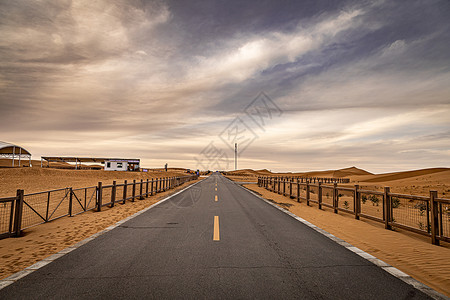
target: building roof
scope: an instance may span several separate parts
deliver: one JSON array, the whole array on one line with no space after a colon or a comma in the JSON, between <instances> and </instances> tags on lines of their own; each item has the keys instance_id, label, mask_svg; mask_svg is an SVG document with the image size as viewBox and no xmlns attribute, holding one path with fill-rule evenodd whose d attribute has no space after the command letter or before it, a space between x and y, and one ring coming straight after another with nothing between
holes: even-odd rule
<instances>
[{"instance_id":1,"label":"building roof","mask_svg":"<svg viewBox=\"0 0 450 300\"><path fill-rule=\"evenodd\" d=\"M26 155L30 155L31 157L31 153L22 147L12 144L1 141L0 142L0 154L11 154L20 155L18 154Z\"/></svg>"},{"instance_id":2,"label":"building roof","mask_svg":"<svg viewBox=\"0 0 450 300\"><path fill-rule=\"evenodd\" d=\"M50 162L78 162L99 163L103 163L106 161L122 161L132 163L140 163L140 159L134 159L114 158L105 158L85 157L55 157L43 156L42 159Z\"/></svg>"}]
</instances>

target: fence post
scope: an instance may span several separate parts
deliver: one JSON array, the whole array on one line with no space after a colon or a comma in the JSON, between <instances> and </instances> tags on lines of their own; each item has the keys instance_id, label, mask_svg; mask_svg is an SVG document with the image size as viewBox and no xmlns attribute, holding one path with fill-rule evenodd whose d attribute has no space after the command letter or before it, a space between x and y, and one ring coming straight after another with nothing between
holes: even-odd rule
<instances>
[{"instance_id":1,"label":"fence post","mask_svg":"<svg viewBox=\"0 0 450 300\"><path fill-rule=\"evenodd\" d=\"M338 183L334 182L333 187L333 207L334 213L338 213L338 200L339 196L338 195L337 184Z\"/></svg>"},{"instance_id":2,"label":"fence post","mask_svg":"<svg viewBox=\"0 0 450 300\"><path fill-rule=\"evenodd\" d=\"M97 191L97 211L100 212L102 207L102 182L98 182Z\"/></svg>"},{"instance_id":3,"label":"fence post","mask_svg":"<svg viewBox=\"0 0 450 300\"><path fill-rule=\"evenodd\" d=\"M148 197L149 184L149 180L147 178L146 183L146 197Z\"/></svg>"},{"instance_id":4,"label":"fence post","mask_svg":"<svg viewBox=\"0 0 450 300\"><path fill-rule=\"evenodd\" d=\"M136 181L134 178L133 182L132 193L132 202L136 201L135 200L136 194Z\"/></svg>"},{"instance_id":5,"label":"fence post","mask_svg":"<svg viewBox=\"0 0 450 300\"><path fill-rule=\"evenodd\" d=\"M322 184L319 180L318 185L318 205L319 209L322 209Z\"/></svg>"},{"instance_id":6,"label":"fence post","mask_svg":"<svg viewBox=\"0 0 450 300\"><path fill-rule=\"evenodd\" d=\"M50 192L48 192L47 195L47 202L46 211L46 215L45 222L48 222L49 218L49 212L50 196Z\"/></svg>"},{"instance_id":7,"label":"fence post","mask_svg":"<svg viewBox=\"0 0 450 300\"><path fill-rule=\"evenodd\" d=\"M143 192L143 179L141 179L140 182L140 193L139 200L143 200L145 198L142 196Z\"/></svg>"},{"instance_id":8,"label":"fence post","mask_svg":"<svg viewBox=\"0 0 450 300\"><path fill-rule=\"evenodd\" d=\"M437 239L437 233L439 225L439 218L438 220L439 215L438 206L438 202L434 199L437 198L437 191L430 191L431 217L432 218L431 223L431 240L432 244L437 245L441 244L440 243L439 239Z\"/></svg>"},{"instance_id":9,"label":"fence post","mask_svg":"<svg viewBox=\"0 0 450 300\"><path fill-rule=\"evenodd\" d=\"M291 178L289 183L290 187L289 192L289 198L292 198L293 195L292 194L293 178Z\"/></svg>"},{"instance_id":10,"label":"fence post","mask_svg":"<svg viewBox=\"0 0 450 300\"><path fill-rule=\"evenodd\" d=\"M278 178L278 191L277 189L279 195L280 193L281 195L281 180L279 176Z\"/></svg>"},{"instance_id":11,"label":"fence post","mask_svg":"<svg viewBox=\"0 0 450 300\"><path fill-rule=\"evenodd\" d=\"M23 205L24 195L24 191L20 189L18 189L16 195L15 211L14 218L14 229L15 237L19 237L21 233L22 219Z\"/></svg>"},{"instance_id":12,"label":"fence post","mask_svg":"<svg viewBox=\"0 0 450 300\"><path fill-rule=\"evenodd\" d=\"M127 180L124 181L123 194L123 204L127 203L126 202L127 194Z\"/></svg>"},{"instance_id":13,"label":"fence post","mask_svg":"<svg viewBox=\"0 0 450 300\"><path fill-rule=\"evenodd\" d=\"M391 225L388 223L392 220L391 211L391 202L390 191L390 187L385 187L384 190L384 198L383 196L384 204L384 217L385 229L391 229Z\"/></svg>"},{"instance_id":14,"label":"fence post","mask_svg":"<svg viewBox=\"0 0 450 300\"><path fill-rule=\"evenodd\" d=\"M282 181L283 179L283 196L286 196L286 179L288 178L284 177L283 177Z\"/></svg>"},{"instance_id":15,"label":"fence post","mask_svg":"<svg viewBox=\"0 0 450 300\"><path fill-rule=\"evenodd\" d=\"M298 177L297 179L297 202L301 203L300 202L300 185Z\"/></svg>"},{"instance_id":16,"label":"fence post","mask_svg":"<svg viewBox=\"0 0 450 300\"><path fill-rule=\"evenodd\" d=\"M111 192L111 204L110 206L111 208L114 207L116 198L116 181L113 181L113 184Z\"/></svg>"},{"instance_id":17,"label":"fence post","mask_svg":"<svg viewBox=\"0 0 450 300\"><path fill-rule=\"evenodd\" d=\"M72 217L72 213L73 199L73 194L72 187L70 187L69 190L70 195L69 196L69 216Z\"/></svg>"},{"instance_id":18,"label":"fence post","mask_svg":"<svg viewBox=\"0 0 450 300\"><path fill-rule=\"evenodd\" d=\"M153 184L154 180L152 177L151 181L151 185L150 194L152 197L153 193Z\"/></svg>"},{"instance_id":19,"label":"fence post","mask_svg":"<svg viewBox=\"0 0 450 300\"><path fill-rule=\"evenodd\" d=\"M361 203L360 194L358 190L359 189L359 185L355 185L354 190L354 209L355 219L359 220L360 219L359 215L361 211Z\"/></svg>"},{"instance_id":20,"label":"fence post","mask_svg":"<svg viewBox=\"0 0 450 300\"><path fill-rule=\"evenodd\" d=\"M309 204L310 196L310 187L308 179L306 182L306 196L307 206L311 205Z\"/></svg>"}]
</instances>

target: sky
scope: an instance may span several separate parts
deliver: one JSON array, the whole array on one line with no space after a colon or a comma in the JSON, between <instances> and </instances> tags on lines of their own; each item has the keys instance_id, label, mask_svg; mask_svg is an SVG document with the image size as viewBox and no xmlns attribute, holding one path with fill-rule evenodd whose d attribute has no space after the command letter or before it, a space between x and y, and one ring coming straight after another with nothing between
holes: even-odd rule
<instances>
[{"instance_id":1,"label":"sky","mask_svg":"<svg viewBox=\"0 0 450 300\"><path fill-rule=\"evenodd\" d=\"M194 169L234 169L234 144L238 143L238 168L268 169L274 171L302 171L336 169L354 166L377 173L435 167L450 167L450 0L371 1L275 0L243 1L238 0L180 1L72 1L62 0L40 1L0 1L0 140L20 145L30 151L35 159L45 156L70 156L140 158L142 167L182 167Z\"/></svg>"}]
</instances>

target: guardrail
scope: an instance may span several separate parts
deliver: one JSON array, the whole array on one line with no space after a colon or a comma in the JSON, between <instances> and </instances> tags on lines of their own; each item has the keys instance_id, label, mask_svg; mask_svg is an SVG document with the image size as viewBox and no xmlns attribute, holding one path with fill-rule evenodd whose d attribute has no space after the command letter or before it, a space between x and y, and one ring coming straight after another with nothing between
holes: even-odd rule
<instances>
[{"instance_id":1,"label":"guardrail","mask_svg":"<svg viewBox=\"0 0 450 300\"><path fill-rule=\"evenodd\" d=\"M353 187L339 187L335 181L332 186L324 184L320 181L315 183L297 178L273 177L258 177L258 186L263 187L270 191L295 199L299 202L305 201L308 206L312 203L316 203L319 209L326 207L333 209L334 213L342 212L353 214L356 219L364 218L383 223L386 229L398 228L410 231L430 237L432 244L439 245L440 241L450 242L450 199L439 198L436 191L430 191L430 197L392 193L389 187L385 187L383 192L361 189L358 184Z\"/></svg>"},{"instance_id":2,"label":"guardrail","mask_svg":"<svg viewBox=\"0 0 450 300\"><path fill-rule=\"evenodd\" d=\"M0 239L16 236L20 236L22 230L66 216L72 216L92 210L101 211L103 207L108 206L113 207L117 203L125 204L127 200L133 202L137 199L141 200L154 194L174 188L187 182L199 178L195 175L187 175L189 176L156 178L138 181L134 180L129 183L126 179L123 184L118 184L114 180L112 185L103 186L102 181L95 186L74 189L73 187L28 194L24 194L24 190L18 189L15 197L0 198Z\"/></svg>"}]
</instances>

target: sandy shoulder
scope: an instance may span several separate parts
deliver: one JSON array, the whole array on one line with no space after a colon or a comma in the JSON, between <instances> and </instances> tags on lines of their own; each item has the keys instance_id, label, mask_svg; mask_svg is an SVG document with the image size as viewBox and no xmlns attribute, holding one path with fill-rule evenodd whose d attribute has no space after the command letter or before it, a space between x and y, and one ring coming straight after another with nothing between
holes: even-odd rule
<instances>
[{"instance_id":1,"label":"sandy shoulder","mask_svg":"<svg viewBox=\"0 0 450 300\"><path fill-rule=\"evenodd\" d=\"M101 212L97 212L91 211L71 217L64 217L48 223L43 224L24 230L24 236L17 238L9 238L0 240L0 279L7 277L35 263L80 241L151 205L180 190L200 180L194 180L186 183L174 189L140 200L133 202L127 201L126 204L116 204L113 208L103 207Z\"/></svg>"},{"instance_id":2,"label":"sandy shoulder","mask_svg":"<svg viewBox=\"0 0 450 300\"><path fill-rule=\"evenodd\" d=\"M377 223L367 220L355 220L353 215L343 213L335 214L330 210L319 210L317 206L308 206L304 203L298 203L292 199L270 192L256 184L246 184L245 187L254 191L266 198L273 201L278 205L290 211L296 215L304 219L378 258L408 274L417 280L450 297L450 245L445 243L441 246L432 245L428 238L405 231L395 231L385 230L382 224Z\"/></svg>"}]
</instances>

